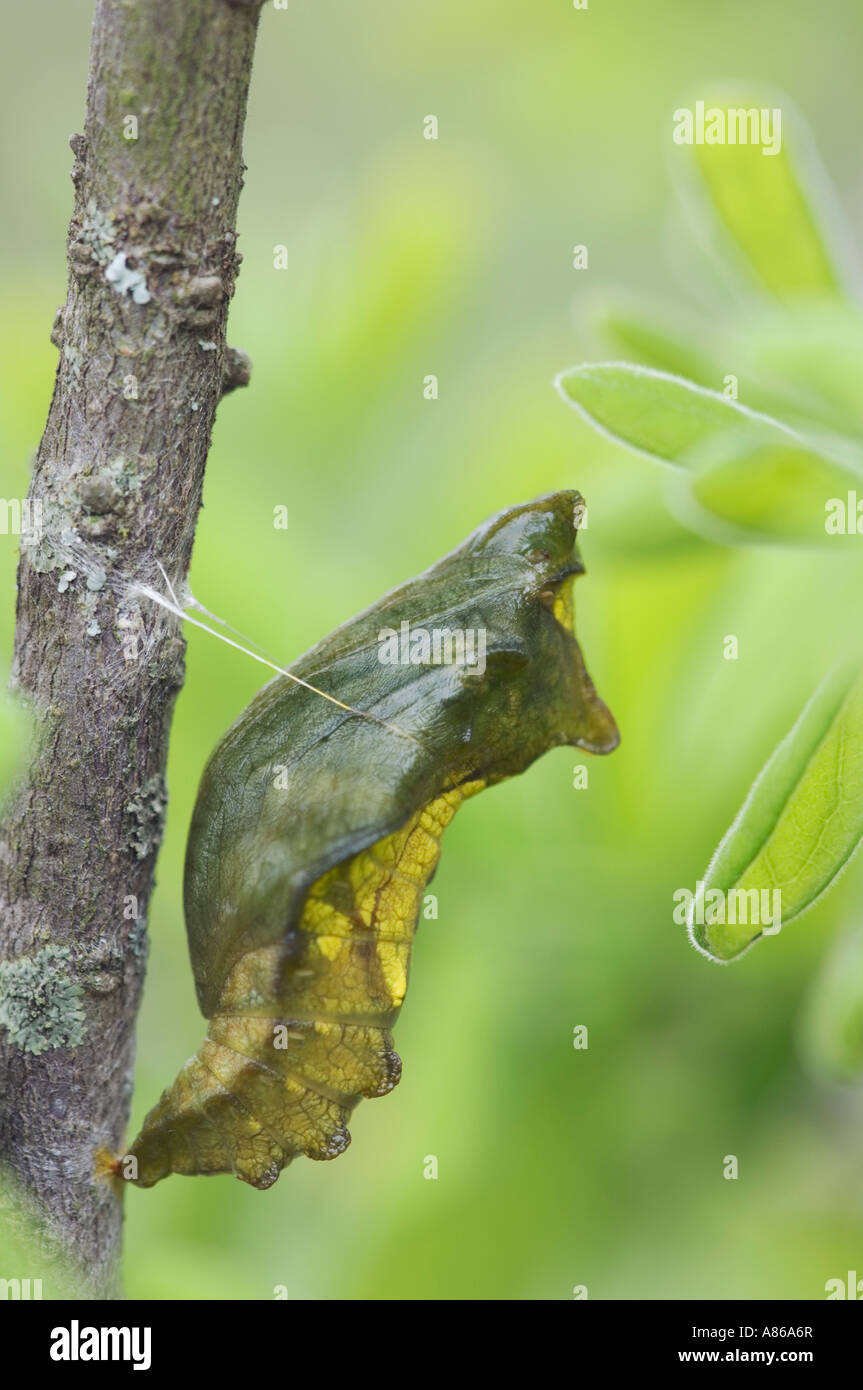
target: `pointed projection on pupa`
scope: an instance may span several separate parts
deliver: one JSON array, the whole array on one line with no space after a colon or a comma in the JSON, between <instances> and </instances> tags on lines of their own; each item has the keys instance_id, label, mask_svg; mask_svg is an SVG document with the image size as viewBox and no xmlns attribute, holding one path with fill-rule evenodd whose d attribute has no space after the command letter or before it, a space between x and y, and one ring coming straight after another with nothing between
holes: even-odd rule
<instances>
[{"instance_id":1,"label":"pointed projection on pupa","mask_svg":"<svg viewBox=\"0 0 863 1390\"><path fill-rule=\"evenodd\" d=\"M282 675L263 688L218 745L204 773L191 826L186 863L185 912L198 1000L209 1025L207 1040L148 1116L130 1152L138 1163L122 1167L141 1187L170 1175L228 1173L262 1189L296 1156L332 1159L349 1145L348 1118L360 1098L385 1095L399 1080L401 1066L390 1033L405 996L412 943L426 885L437 866L442 833L466 798L522 772L547 750L564 744L606 754L619 743L614 720L595 692L573 634L572 581L583 569L574 540L583 505L577 492L564 492L510 509L490 519L441 561L329 635L291 668L297 676L364 715L347 711Z\"/></svg>"}]
</instances>

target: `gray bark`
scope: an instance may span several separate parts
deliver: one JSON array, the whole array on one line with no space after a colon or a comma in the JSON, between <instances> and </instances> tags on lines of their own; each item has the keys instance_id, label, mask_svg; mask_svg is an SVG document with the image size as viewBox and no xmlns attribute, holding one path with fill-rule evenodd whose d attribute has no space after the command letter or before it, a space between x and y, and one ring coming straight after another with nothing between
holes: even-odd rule
<instances>
[{"instance_id":1,"label":"gray bark","mask_svg":"<svg viewBox=\"0 0 863 1390\"><path fill-rule=\"evenodd\" d=\"M94 21L84 135L73 136L75 200L68 241L69 292L51 335L61 351L52 401L29 496L41 505L41 530L22 536L13 683L32 711L38 734L25 775L4 808L0 833L0 1164L18 1195L12 1212L32 1211L43 1251L70 1264L80 1292L103 1298L118 1296L122 1203L117 1184L94 1174L94 1150L122 1148L128 1119L136 1018L145 966L147 910L165 806L164 777L171 712L184 675L184 645L176 620L129 590L136 580L164 587L155 559L181 588L189 565L214 414L221 394L248 380L248 360L225 346L226 317L238 265L235 224L243 171L241 141L260 3L227 0L98 0Z\"/></svg>"}]
</instances>

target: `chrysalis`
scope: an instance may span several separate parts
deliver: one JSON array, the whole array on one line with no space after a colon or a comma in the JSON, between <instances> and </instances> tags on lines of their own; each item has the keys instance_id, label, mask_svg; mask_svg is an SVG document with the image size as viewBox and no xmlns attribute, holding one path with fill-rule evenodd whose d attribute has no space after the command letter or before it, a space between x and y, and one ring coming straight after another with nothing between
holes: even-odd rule
<instances>
[{"instance_id":1,"label":"chrysalis","mask_svg":"<svg viewBox=\"0 0 863 1390\"><path fill-rule=\"evenodd\" d=\"M562 492L504 512L490 519L441 561L329 635L291 669L350 710L281 675L262 689L215 749L203 776L189 836L185 878L185 913L198 999L210 1027L204 1044L148 1116L132 1148L138 1185L150 1186L169 1174L230 1173L258 1188L268 1188L294 1156L333 1159L349 1145L348 1117L360 1098L384 1095L398 1083L401 1067L390 1033L405 996L412 942L425 888L437 866L442 833L465 799L524 770L546 750L564 744L606 754L619 742L614 720L593 689L573 633L572 578L583 571L574 541L583 505L577 492Z\"/></svg>"}]
</instances>

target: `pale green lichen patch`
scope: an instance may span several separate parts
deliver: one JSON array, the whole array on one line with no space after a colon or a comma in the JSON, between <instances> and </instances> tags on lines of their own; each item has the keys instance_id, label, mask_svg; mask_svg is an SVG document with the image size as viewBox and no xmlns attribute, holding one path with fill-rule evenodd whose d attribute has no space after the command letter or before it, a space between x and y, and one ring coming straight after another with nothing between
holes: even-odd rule
<instances>
[{"instance_id":1,"label":"pale green lichen patch","mask_svg":"<svg viewBox=\"0 0 863 1390\"><path fill-rule=\"evenodd\" d=\"M148 941L146 919L138 918L133 923L130 930L128 940L129 950L138 959L146 958L148 951Z\"/></svg>"},{"instance_id":2,"label":"pale green lichen patch","mask_svg":"<svg viewBox=\"0 0 863 1390\"><path fill-rule=\"evenodd\" d=\"M98 553L106 560L115 560L117 552L108 544L122 524L127 498L141 488L141 479L154 471L157 461L149 454L130 459L119 456L99 466L91 465L66 481L62 489L52 496L41 499L41 524L38 535L26 543L32 569L41 574L56 569L82 575L91 594L103 589L107 580L107 568L92 558L96 553L82 546L81 542L95 540L105 543L105 549ZM62 594L74 582L70 574L60 576L58 587Z\"/></svg>"},{"instance_id":3,"label":"pale green lichen patch","mask_svg":"<svg viewBox=\"0 0 863 1390\"><path fill-rule=\"evenodd\" d=\"M12 1043L24 1051L37 1054L50 1049L78 1046L83 1041L85 1018L82 1002L83 988L69 977L69 949L48 945L33 956L24 956L12 961L0 963L0 1026L7 1029Z\"/></svg>"},{"instance_id":4,"label":"pale green lichen patch","mask_svg":"<svg viewBox=\"0 0 863 1390\"><path fill-rule=\"evenodd\" d=\"M143 859L158 847L161 840L167 803L167 793L164 778L157 774L147 780L136 797L126 803L125 812L131 823L128 839L128 843L138 859Z\"/></svg>"},{"instance_id":5,"label":"pale green lichen patch","mask_svg":"<svg viewBox=\"0 0 863 1390\"><path fill-rule=\"evenodd\" d=\"M65 497L62 502L46 497L42 502L42 524L40 536L27 547L31 567L38 573L45 573L58 568L67 569L78 539L74 524L74 514L70 505Z\"/></svg>"},{"instance_id":6,"label":"pale green lichen patch","mask_svg":"<svg viewBox=\"0 0 863 1390\"><path fill-rule=\"evenodd\" d=\"M115 232L111 219L98 208L92 197L87 204L87 214L82 224L78 238L89 248L92 259L100 265L107 265L112 258L112 249Z\"/></svg>"},{"instance_id":7,"label":"pale green lichen patch","mask_svg":"<svg viewBox=\"0 0 863 1390\"><path fill-rule=\"evenodd\" d=\"M128 495L141 489L141 473L148 474L155 466L155 459L147 454L131 458L119 455L85 475L80 484L81 502L86 509L99 514L117 510Z\"/></svg>"},{"instance_id":8,"label":"pale green lichen patch","mask_svg":"<svg viewBox=\"0 0 863 1390\"><path fill-rule=\"evenodd\" d=\"M70 384L75 390L80 384L81 374L86 360L83 353L73 344L64 342L62 349L63 357L67 364L69 371Z\"/></svg>"}]
</instances>

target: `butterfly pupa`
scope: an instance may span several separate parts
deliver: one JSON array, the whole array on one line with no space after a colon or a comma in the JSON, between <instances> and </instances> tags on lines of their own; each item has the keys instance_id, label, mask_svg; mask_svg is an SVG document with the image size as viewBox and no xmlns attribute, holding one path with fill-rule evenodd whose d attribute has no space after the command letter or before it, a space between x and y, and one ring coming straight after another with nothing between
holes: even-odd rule
<instances>
[{"instance_id":1,"label":"butterfly pupa","mask_svg":"<svg viewBox=\"0 0 863 1390\"><path fill-rule=\"evenodd\" d=\"M349 1144L348 1119L359 1099L389 1093L401 1076L391 1032L405 996L413 938L426 886L437 865L443 832L465 799L523 771L548 749L569 744L600 755L617 747L618 729L587 674L573 630L572 581L583 570L575 540L583 503L576 492L561 492L495 515L442 560L330 634L290 669L318 691L279 675L261 690L217 746L204 772L189 834L184 883L185 916L198 1000L209 1025L206 1041L148 1115L122 1170L145 1188L170 1174L232 1174L258 1188L268 1188L294 1156L333 1159ZM321 690L351 709L321 698Z\"/></svg>"}]
</instances>

